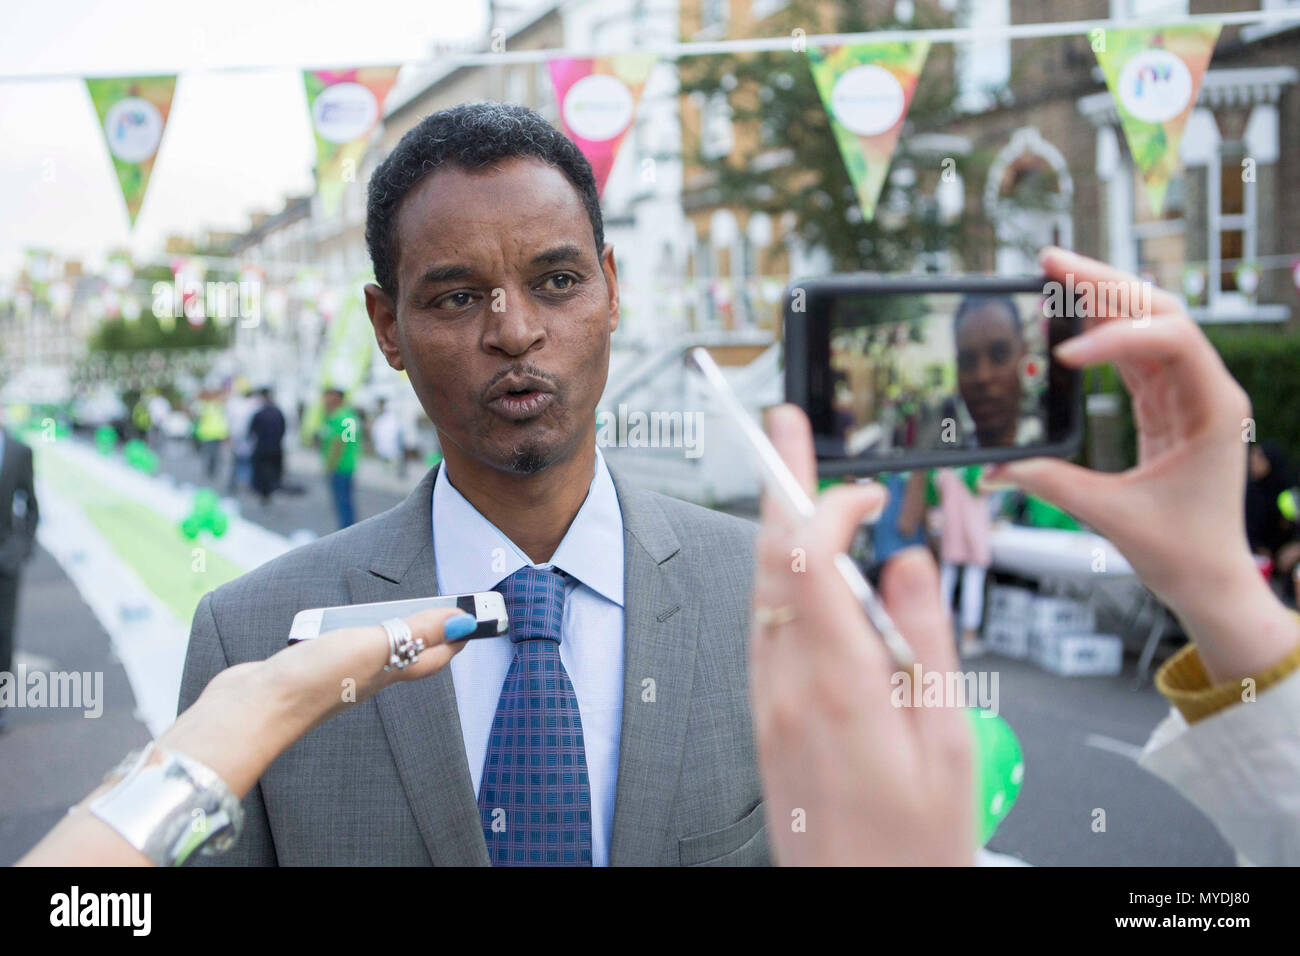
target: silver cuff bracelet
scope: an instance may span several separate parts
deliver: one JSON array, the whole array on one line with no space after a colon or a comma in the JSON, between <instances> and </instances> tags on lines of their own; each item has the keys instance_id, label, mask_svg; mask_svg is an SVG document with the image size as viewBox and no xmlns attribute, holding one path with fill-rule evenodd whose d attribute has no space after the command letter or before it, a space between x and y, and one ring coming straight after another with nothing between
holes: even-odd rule
<instances>
[{"instance_id":1,"label":"silver cuff bracelet","mask_svg":"<svg viewBox=\"0 0 1300 956\"><path fill-rule=\"evenodd\" d=\"M150 744L116 785L90 802L88 810L113 829L158 866L180 866L197 849L207 856L228 850L242 830L243 809L220 776L197 759Z\"/></svg>"}]
</instances>

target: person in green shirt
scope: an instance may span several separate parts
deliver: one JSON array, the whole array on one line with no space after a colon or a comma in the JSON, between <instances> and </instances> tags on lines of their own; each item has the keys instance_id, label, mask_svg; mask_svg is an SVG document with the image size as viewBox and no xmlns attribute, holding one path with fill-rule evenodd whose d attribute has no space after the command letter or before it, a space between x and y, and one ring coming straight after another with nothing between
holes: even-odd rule
<instances>
[{"instance_id":1,"label":"person in green shirt","mask_svg":"<svg viewBox=\"0 0 1300 956\"><path fill-rule=\"evenodd\" d=\"M353 476L356 466L360 441L360 421L355 411L345 404L342 389L330 388L323 393L325 420L320 434L324 466L340 528L345 528L355 523L355 513L353 503Z\"/></svg>"}]
</instances>

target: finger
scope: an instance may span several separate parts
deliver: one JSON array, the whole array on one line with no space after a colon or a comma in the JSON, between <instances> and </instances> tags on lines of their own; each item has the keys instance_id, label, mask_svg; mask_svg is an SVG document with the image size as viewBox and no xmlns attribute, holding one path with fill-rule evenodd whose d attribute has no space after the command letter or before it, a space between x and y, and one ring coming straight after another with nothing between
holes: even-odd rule
<instances>
[{"instance_id":1,"label":"finger","mask_svg":"<svg viewBox=\"0 0 1300 956\"><path fill-rule=\"evenodd\" d=\"M950 624L941 599L938 571L929 549L914 545L897 553L886 562L881 573L880 590L885 606L891 617L912 646L916 658L926 670L955 671L958 662Z\"/></svg>"},{"instance_id":2,"label":"finger","mask_svg":"<svg viewBox=\"0 0 1300 956\"><path fill-rule=\"evenodd\" d=\"M1107 525L1107 515L1121 499L1116 487L1119 476L1095 471L1061 460L1049 458L1031 458L997 465L986 474L984 480L993 485L1010 484L1029 494L1045 499L1094 528L1102 529Z\"/></svg>"},{"instance_id":3,"label":"finger","mask_svg":"<svg viewBox=\"0 0 1300 956\"><path fill-rule=\"evenodd\" d=\"M944 687L956 686L946 675L958 673L959 667L951 623L942 603L938 571L930 551L915 545L897 553L884 567L881 577L881 595L888 611L913 648L919 669L912 668L912 680L934 671L945 676ZM959 705L974 706L974 701L948 698L940 707L923 706L909 710L920 741L947 773L969 761L969 735Z\"/></svg>"},{"instance_id":4,"label":"finger","mask_svg":"<svg viewBox=\"0 0 1300 956\"><path fill-rule=\"evenodd\" d=\"M423 639L427 648L437 643L442 643L446 640L445 627L448 620L466 613L459 608L431 608L408 616L405 621L412 631L413 636ZM459 643L464 639L458 638L454 642Z\"/></svg>"},{"instance_id":5,"label":"finger","mask_svg":"<svg viewBox=\"0 0 1300 956\"><path fill-rule=\"evenodd\" d=\"M1181 311L1182 306L1176 297L1146 280L1105 263L1058 247L1047 247L1040 252L1040 265L1047 276L1062 283L1071 282L1074 288L1081 289L1081 283L1092 283L1094 294L1104 289L1128 286L1132 293L1124 298L1131 304L1145 302L1155 314ZM1092 318L1105 321L1121 318L1146 318L1140 310L1132 308L1125 314L1112 313L1106 308L1113 297L1093 294L1093 302L1102 307Z\"/></svg>"},{"instance_id":6,"label":"finger","mask_svg":"<svg viewBox=\"0 0 1300 956\"><path fill-rule=\"evenodd\" d=\"M419 680L438 672L458 653L468 644L463 638L446 641L445 626L450 619L469 615L457 608L435 608L415 613L405 619L414 637L424 640L425 650L420 653L413 664L396 672L399 680ZM388 652L386 633L384 652L386 660Z\"/></svg>"},{"instance_id":7,"label":"finger","mask_svg":"<svg viewBox=\"0 0 1300 956\"><path fill-rule=\"evenodd\" d=\"M1054 351L1056 356L1068 365L1084 366L1102 363L1153 362L1168 365L1176 387L1188 394L1205 398L1217 397L1217 388L1227 388L1235 384L1218 353L1198 326L1189 319L1179 316L1155 319L1148 324L1107 323L1060 344Z\"/></svg>"},{"instance_id":8,"label":"finger","mask_svg":"<svg viewBox=\"0 0 1300 956\"><path fill-rule=\"evenodd\" d=\"M767 434L778 454L789 468L799 485L811 497L815 496L817 481L816 463L810 424L804 412L793 404L786 403L766 409L765 422ZM766 524L789 521L790 517L783 503L776 499L768 489L765 481L760 503L761 520Z\"/></svg>"},{"instance_id":9,"label":"finger","mask_svg":"<svg viewBox=\"0 0 1300 956\"><path fill-rule=\"evenodd\" d=\"M814 517L807 527L808 538L818 543L832 554L847 551L858 529L864 521L878 516L884 507L888 496L884 486L874 483L840 485L830 488L819 497Z\"/></svg>"}]
</instances>

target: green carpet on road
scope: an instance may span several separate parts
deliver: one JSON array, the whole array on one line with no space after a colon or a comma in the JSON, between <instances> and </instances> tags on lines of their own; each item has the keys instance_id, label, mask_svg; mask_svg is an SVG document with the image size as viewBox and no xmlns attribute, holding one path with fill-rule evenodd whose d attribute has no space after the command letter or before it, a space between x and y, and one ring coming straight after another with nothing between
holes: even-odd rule
<instances>
[{"instance_id":1,"label":"green carpet on road","mask_svg":"<svg viewBox=\"0 0 1300 956\"><path fill-rule=\"evenodd\" d=\"M55 451L42 448L36 442L36 472L54 491L81 509L122 561L136 573L151 592L183 622L189 622L203 594L243 574L247 569L240 568L208 546L205 534L193 542L182 535L179 526L142 503L97 483L89 472Z\"/></svg>"}]
</instances>

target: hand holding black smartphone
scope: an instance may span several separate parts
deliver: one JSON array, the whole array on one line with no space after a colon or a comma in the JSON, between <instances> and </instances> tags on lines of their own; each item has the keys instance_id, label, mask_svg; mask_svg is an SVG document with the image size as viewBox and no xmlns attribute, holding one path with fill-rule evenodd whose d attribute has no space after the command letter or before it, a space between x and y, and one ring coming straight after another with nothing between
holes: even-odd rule
<instances>
[{"instance_id":1,"label":"hand holding black smartphone","mask_svg":"<svg viewBox=\"0 0 1300 956\"><path fill-rule=\"evenodd\" d=\"M1048 279L883 277L855 274L799 281L787 288L785 307L785 374L787 399L803 408L811 420L820 475L838 476L1001 461L1041 455L1067 457L1079 450L1083 419L1082 375L1054 360L1053 347L1082 330L1074 303L1053 292Z\"/></svg>"}]
</instances>

